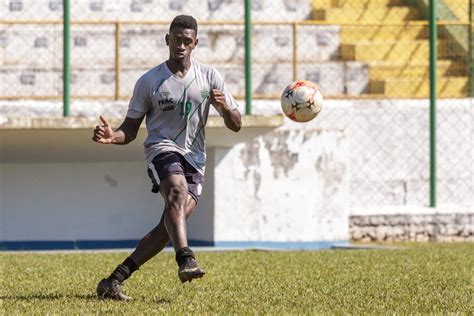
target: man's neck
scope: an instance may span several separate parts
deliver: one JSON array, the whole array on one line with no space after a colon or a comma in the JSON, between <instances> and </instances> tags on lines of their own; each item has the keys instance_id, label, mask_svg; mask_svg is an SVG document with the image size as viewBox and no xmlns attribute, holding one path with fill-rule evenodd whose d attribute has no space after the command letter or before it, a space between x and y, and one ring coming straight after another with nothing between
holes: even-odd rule
<instances>
[{"instance_id":1,"label":"man's neck","mask_svg":"<svg viewBox=\"0 0 474 316\"><path fill-rule=\"evenodd\" d=\"M182 62L177 62L170 58L166 61L166 63L171 72L177 76L183 78L191 67L191 60L189 59Z\"/></svg>"}]
</instances>

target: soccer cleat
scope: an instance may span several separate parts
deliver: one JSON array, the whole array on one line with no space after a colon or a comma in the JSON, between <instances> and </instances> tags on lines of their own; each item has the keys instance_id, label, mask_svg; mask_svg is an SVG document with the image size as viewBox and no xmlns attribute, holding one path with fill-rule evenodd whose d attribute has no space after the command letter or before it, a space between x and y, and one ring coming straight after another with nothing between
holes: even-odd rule
<instances>
[{"instance_id":1,"label":"soccer cleat","mask_svg":"<svg viewBox=\"0 0 474 316\"><path fill-rule=\"evenodd\" d=\"M99 298L106 299L110 299L122 301L127 301L132 300L132 298L128 296L127 296L123 293L122 284L122 283L115 279L111 280L107 279L102 279L99 283L97 287L97 294Z\"/></svg>"},{"instance_id":2,"label":"soccer cleat","mask_svg":"<svg viewBox=\"0 0 474 316\"><path fill-rule=\"evenodd\" d=\"M178 275L182 283L186 282L190 282L194 279L203 277L205 273L206 272L199 267L198 267L196 259L193 257L188 257L185 262L181 265L179 266Z\"/></svg>"}]
</instances>

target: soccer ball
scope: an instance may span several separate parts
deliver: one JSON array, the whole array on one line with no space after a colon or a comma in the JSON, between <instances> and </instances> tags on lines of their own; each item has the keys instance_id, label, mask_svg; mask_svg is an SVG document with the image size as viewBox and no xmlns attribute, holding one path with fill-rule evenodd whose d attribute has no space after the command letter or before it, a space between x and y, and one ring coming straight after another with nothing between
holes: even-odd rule
<instances>
[{"instance_id":1,"label":"soccer ball","mask_svg":"<svg viewBox=\"0 0 474 316\"><path fill-rule=\"evenodd\" d=\"M298 80L287 86L283 92L281 98L281 106L285 115L292 120L298 122L307 122L315 118L319 113L321 111L323 99L322 95L317 85L311 81L303 80Z\"/></svg>"}]
</instances>

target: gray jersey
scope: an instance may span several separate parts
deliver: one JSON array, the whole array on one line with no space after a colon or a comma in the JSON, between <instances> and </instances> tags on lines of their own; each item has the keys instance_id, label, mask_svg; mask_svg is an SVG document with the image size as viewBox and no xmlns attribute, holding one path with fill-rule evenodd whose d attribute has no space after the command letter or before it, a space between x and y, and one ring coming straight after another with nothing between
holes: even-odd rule
<instances>
[{"instance_id":1,"label":"gray jersey","mask_svg":"<svg viewBox=\"0 0 474 316\"><path fill-rule=\"evenodd\" d=\"M137 81L128 109L127 116L133 118L140 118L146 115L146 124L148 135L144 143L146 160L149 164L158 153L170 151L179 152L193 166L204 175L206 157L205 146L205 127L208 116L210 104L210 89L217 89L223 91L228 106L232 109L237 108L237 103L227 89L221 76L214 68L192 60L192 65L183 79L172 73L165 62L148 71Z\"/></svg>"}]
</instances>

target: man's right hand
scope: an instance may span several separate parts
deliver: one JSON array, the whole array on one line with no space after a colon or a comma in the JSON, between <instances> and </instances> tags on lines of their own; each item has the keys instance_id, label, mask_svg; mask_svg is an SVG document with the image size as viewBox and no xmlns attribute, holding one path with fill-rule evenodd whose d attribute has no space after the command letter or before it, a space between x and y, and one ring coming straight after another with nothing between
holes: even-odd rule
<instances>
[{"instance_id":1,"label":"man's right hand","mask_svg":"<svg viewBox=\"0 0 474 316\"><path fill-rule=\"evenodd\" d=\"M95 142L103 144L111 144L114 138L114 132L109 124L104 117L100 116L101 125L97 125L94 131L92 139Z\"/></svg>"}]
</instances>

